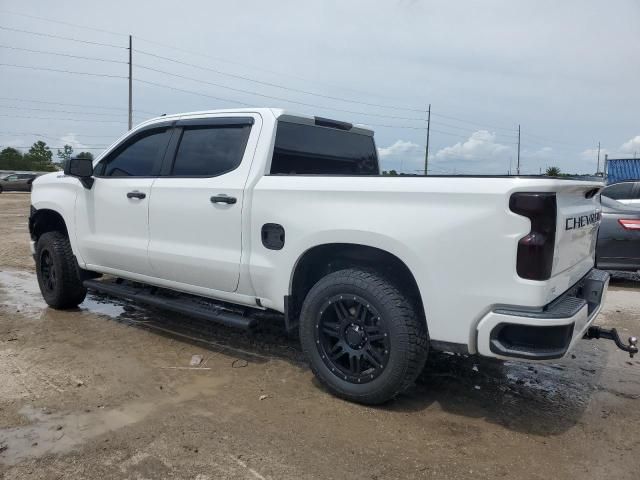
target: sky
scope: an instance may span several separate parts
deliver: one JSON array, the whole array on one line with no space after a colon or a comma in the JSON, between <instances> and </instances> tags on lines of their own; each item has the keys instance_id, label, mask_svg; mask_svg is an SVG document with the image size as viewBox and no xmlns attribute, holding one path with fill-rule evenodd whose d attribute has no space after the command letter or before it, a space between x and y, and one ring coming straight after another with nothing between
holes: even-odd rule
<instances>
[{"instance_id":1,"label":"sky","mask_svg":"<svg viewBox=\"0 0 640 480\"><path fill-rule=\"evenodd\" d=\"M594 173L597 168L597 145L601 143L601 166L605 155L618 158L640 157L640 0L624 0L414 1L329 0L306 2L284 0L231 2L190 0L185 2L112 0L105 2L0 0L0 146L27 147L40 138L54 148L67 144L97 153L127 130L128 92L128 34L133 36L133 88L134 124L163 113L247 106L269 106L366 125L373 127L383 169L417 173L424 169L427 108L431 103L431 125L429 141L429 173L507 174L516 172L518 124L521 129L521 173L536 174L553 165L568 173Z\"/></svg>"}]
</instances>

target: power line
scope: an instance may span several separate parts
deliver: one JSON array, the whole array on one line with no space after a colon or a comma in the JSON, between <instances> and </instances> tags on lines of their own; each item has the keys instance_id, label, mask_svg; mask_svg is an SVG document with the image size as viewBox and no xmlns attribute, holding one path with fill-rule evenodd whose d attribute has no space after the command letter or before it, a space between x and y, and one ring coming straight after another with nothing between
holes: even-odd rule
<instances>
[{"instance_id":1,"label":"power line","mask_svg":"<svg viewBox=\"0 0 640 480\"><path fill-rule=\"evenodd\" d=\"M418 112L422 112L421 110L396 106L373 103L366 102L328 95L322 94L315 92L289 87L279 84L255 79L247 76L235 74L204 66L181 61L173 58L155 54L142 50L136 49L136 53L168 61L182 65L213 72L221 75L243 80L261 85L273 87L295 92L343 102L390 109Z\"/></svg>"},{"instance_id":2,"label":"power line","mask_svg":"<svg viewBox=\"0 0 640 480\"><path fill-rule=\"evenodd\" d=\"M27 69L47 71L80 75L92 76L112 78L119 78L124 79L129 77L117 75L103 74L85 72L72 71L66 70L56 69L44 67L38 67L21 65L13 64L0 63L0 66L4 66L11 67Z\"/></svg>"},{"instance_id":3,"label":"power line","mask_svg":"<svg viewBox=\"0 0 640 480\"><path fill-rule=\"evenodd\" d=\"M57 142L64 139L59 137L55 137L51 135L41 135L38 133L14 133L15 135L19 135L24 136L28 135L40 138L47 138L51 140L55 140ZM82 144L86 147L90 147L103 148L105 147L102 145L98 145L92 144L86 145ZM0 131L0 136L6 137L11 136L1 132ZM76 140L72 143L81 143Z\"/></svg>"},{"instance_id":4,"label":"power line","mask_svg":"<svg viewBox=\"0 0 640 480\"><path fill-rule=\"evenodd\" d=\"M136 67L142 69L175 77L196 82L214 86L225 89L241 93L253 95L280 101L316 108L327 110L339 111L344 113L393 119L425 122L427 119L419 118L412 118L395 116L382 114L378 114L354 111L308 103L260 93L228 86L204 80L173 73L141 65L136 65Z\"/></svg>"},{"instance_id":5,"label":"power line","mask_svg":"<svg viewBox=\"0 0 640 480\"><path fill-rule=\"evenodd\" d=\"M153 44L183 52L227 63L263 71L274 74L284 76L331 87L336 87L328 83L319 82L316 80L267 69L239 62L207 55L197 52L179 48L174 46L141 37L136 38L148 43ZM47 22L70 26L118 36L127 36L128 34L113 31L59 20L5 10L0 10L0 12L23 17L35 19ZM385 108L390 108L409 111L422 112L422 109L414 109L405 107L389 106L373 104L368 104L364 102L357 102L363 104ZM337 87L347 90L355 92L360 94L365 93L356 90L344 87ZM305 93L313 94L310 91ZM36 32L27 32L31 34Z\"/></svg>"},{"instance_id":6,"label":"power line","mask_svg":"<svg viewBox=\"0 0 640 480\"><path fill-rule=\"evenodd\" d=\"M374 127L391 128L406 129L426 131L428 127L417 127L401 125L395 125L379 124L364 122L357 122L357 125L362 125L366 127L370 126Z\"/></svg>"},{"instance_id":7,"label":"power line","mask_svg":"<svg viewBox=\"0 0 640 480\"><path fill-rule=\"evenodd\" d=\"M0 29L5 30L33 35L70 41L86 44L96 45L109 47L116 48L126 48L126 47L118 45L104 43L84 40L77 39L75 38L43 33L20 29L13 28L0 25Z\"/></svg>"},{"instance_id":8,"label":"power line","mask_svg":"<svg viewBox=\"0 0 640 480\"><path fill-rule=\"evenodd\" d=\"M155 82L134 78L134 81L145 84L177 91L203 97L210 98L226 102L227 103L249 107L255 107L255 104L248 104L240 101L219 97L196 91L184 89ZM366 122L355 122L367 126L371 126L389 128L409 129L416 130L426 130L426 127L417 127L401 125L392 125L378 124Z\"/></svg>"},{"instance_id":9,"label":"power line","mask_svg":"<svg viewBox=\"0 0 640 480\"><path fill-rule=\"evenodd\" d=\"M134 78L133 81L140 83L151 85L159 87L191 94L195 95L214 99L229 103L236 105L240 105L249 107L253 107L254 105L235 100L225 98L185 89L180 88L151 81Z\"/></svg>"},{"instance_id":10,"label":"power line","mask_svg":"<svg viewBox=\"0 0 640 480\"><path fill-rule=\"evenodd\" d=\"M409 111L423 112L418 109L359 101L286 86L276 83L259 80L248 76L235 74L144 51L135 50L141 54L179 64L214 72L218 74L284 90L345 102L375 107ZM176 77L207 84L247 94L310 107L343 112L358 115L404 120L425 122L425 118L414 118L361 112L323 106L226 86L141 65L140 68ZM143 41L191 54L220 61L296 78L315 83L321 83L313 80L211 56L183 49L144 38L136 37ZM98 42L10 27L0 26L4 30L87 44L117 48L128 48L123 46L110 43ZM5 48L36 53L56 55L66 57L115 63L128 63L115 60L67 54L59 52L45 51L5 45L0 45L0 48ZM115 78L128 78L123 76L82 72L12 64L0 64L3 66L81 75ZM125 34L68 22L14 12L3 11L10 14L116 35L125 35ZM471 121L462 118L436 113L432 115L484 128L488 127L514 134L513 130L506 127ZM152 85L216 99L235 104L249 105L241 102L151 82L146 82ZM540 141L580 148L562 141L545 138L528 133L524 136L536 138ZM421 127L385 125L372 125L390 128L405 128L425 130ZM463 128L455 125L438 123L445 127L462 130ZM463 137L449 132L433 130L445 135ZM58 111L62 113L83 113L81 112L68 112ZM109 108L97 106L93 108ZM531 143L539 143L532 139ZM153 115L151 112L143 112Z\"/></svg>"},{"instance_id":11,"label":"power line","mask_svg":"<svg viewBox=\"0 0 640 480\"><path fill-rule=\"evenodd\" d=\"M33 53L54 55L59 56L78 59L97 61L122 64L126 64L127 62L115 60L93 57L82 56L62 53L47 51L38 50L12 46L4 45L0 45L0 48L4 48L8 49L24 51Z\"/></svg>"},{"instance_id":12,"label":"power line","mask_svg":"<svg viewBox=\"0 0 640 480\"><path fill-rule=\"evenodd\" d=\"M98 105L79 104L71 103L64 103L47 101L39 100L27 99L11 97L0 97L1 100L19 101L26 102L44 104L58 105L63 106L71 106L85 108L97 108L115 110L123 111L127 111L127 108L118 107L114 107ZM154 116L158 114L149 111L134 109L134 112L150 114Z\"/></svg>"},{"instance_id":13,"label":"power line","mask_svg":"<svg viewBox=\"0 0 640 480\"><path fill-rule=\"evenodd\" d=\"M80 114L84 115L107 116L119 116L115 113L89 112L83 112L63 110L50 109L32 108L28 107L16 106L4 105L0 104L0 108L5 108L21 110L40 111L52 113L61 113Z\"/></svg>"},{"instance_id":14,"label":"power line","mask_svg":"<svg viewBox=\"0 0 640 480\"><path fill-rule=\"evenodd\" d=\"M103 150L109 146L99 147L90 147L84 146L82 147L75 147L79 150ZM7 147L19 149L23 149L30 148L34 145L23 146L9 145L7 145L7 146ZM64 149L64 146L59 147L46 145L49 149Z\"/></svg>"},{"instance_id":15,"label":"power line","mask_svg":"<svg viewBox=\"0 0 640 480\"><path fill-rule=\"evenodd\" d=\"M114 35L124 36L125 34L103 29L73 23L59 20L55 20L48 18L38 16L15 12L4 10L0 10L0 13L4 13L12 15L35 19L48 22L54 23L81 28Z\"/></svg>"},{"instance_id":16,"label":"power line","mask_svg":"<svg viewBox=\"0 0 640 480\"><path fill-rule=\"evenodd\" d=\"M138 36L136 36L136 39L166 48L196 56L243 67L265 72L272 74L291 78L332 88L339 88L353 92L362 95L362 94L369 95L367 92L363 92L352 88L334 85L305 77L282 72L231 60L219 57L216 57L199 52L189 50ZM424 111L420 109L412 109L403 107L404 110L424 113Z\"/></svg>"},{"instance_id":17,"label":"power line","mask_svg":"<svg viewBox=\"0 0 640 480\"><path fill-rule=\"evenodd\" d=\"M18 115L0 114L0 116L4 117L19 118L31 119L42 120L60 120L81 122L88 123L124 123L123 121L111 120L86 119L71 118L49 117L42 117L24 116Z\"/></svg>"},{"instance_id":18,"label":"power line","mask_svg":"<svg viewBox=\"0 0 640 480\"><path fill-rule=\"evenodd\" d=\"M347 110L330 107L285 99L286 98L272 96L226 86L207 81L168 72L143 66L137 66L140 68L201 83L207 84L239 92L277 100L326 110L330 110L359 115L379 117L392 119L411 120L417 120L424 121L424 119L419 119L393 116ZM125 76L104 74L56 69L21 65L0 63L0 66L4 66L62 73L124 79L129 78ZM176 88L152 82L146 81L146 83L176 90L181 90L190 93L195 93L199 95L206 96L228 102L250 106L252 105L246 103L203 94ZM144 83L145 81L134 79Z\"/></svg>"},{"instance_id":19,"label":"power line","mask_svg":"<svg viewBox=\"0 0 640 480\"><path fill-rule=\"evenodd\" d=\"M0 131L0 134L5 135L31 135L39 137L52 138L59 138L48 135L44 135L39 133L29 132L2 131ZM112 135L80 135L81 137L94 138L108 138L112 139L116 138Z\"/></svg>"},{"instance_id":20,"label":"power line","mask_svg":"<svg viewBox=\"0 0 640 480\"><path fill-rule=\"evenodd\" d=\"M540 141L550 143L554 143L562 145L569 147L579 148L583 148L583 146L579 146L572 144L556 140L550 139L536 135L534 135L528 132L524 132L523 135L525 137L531 137L532 139L536 139Z\"/></svg>"},{"instance_id":21,"label":"power line","mask_svg":"<svg viewBox=\"0 0 640 480\"><path fill-rule=\"evenodd\" d=\"M488 127L513 133L515 129L485 123L481 123L467 120L452 116L436 113L432 113L433 116L445 118L472 125L482 128L486 128Z\"/></svg>"},{"instance_id":22,"label":"power line","mask_svg":"<svg viewBox=\"0 0 640 480\"><path fill-rule=\"evenodd\" d=\"M432 121L434 125L437 125L449 128L465 131L472 131L470 130L478 131L478 127L474 128L458 126L441 122L434 122ZM513 138L517 137L517 132L512 131L511 134L507 134L499 133L495 134L498 136L507 137L513 137ZM485 127L481 127L482 130L491 130Z\"/></svg>"}]
</instances>

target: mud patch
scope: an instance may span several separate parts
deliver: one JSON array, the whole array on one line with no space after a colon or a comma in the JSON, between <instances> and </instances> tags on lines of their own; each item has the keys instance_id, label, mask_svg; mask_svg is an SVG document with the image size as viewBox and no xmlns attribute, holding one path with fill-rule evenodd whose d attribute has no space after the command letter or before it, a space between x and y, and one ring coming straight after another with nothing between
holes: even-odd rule
<instances>
[{"instance_id":1,"label":"mud patch","mask_svg":"<svg viewBox=\"0 0 640 480\"><path fill-rule=\"evenodd\" d=\"M141 421L151 414L168 407L190 400L203 393L209 396L216 394L216 390L226 383L228 378L219 377L198 377L191 383L184 385L173 395L166 394L147 401L131 402L117 408L107 408L100 406L90 411L78 412L53 412L47 409L37 409L30 405L25 406L18 412L30 422L27 426L0 429L0 462L9 465L13 465L27 458L69 452L97 436L120 429Z\"/></svg>"}]
</instances>

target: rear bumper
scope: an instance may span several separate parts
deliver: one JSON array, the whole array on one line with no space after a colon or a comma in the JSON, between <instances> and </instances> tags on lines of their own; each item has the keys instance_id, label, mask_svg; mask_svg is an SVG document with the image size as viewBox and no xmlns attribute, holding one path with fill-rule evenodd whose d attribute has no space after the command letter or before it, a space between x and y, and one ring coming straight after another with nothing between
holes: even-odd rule
<instances>
[{"instance_id":1,"label":"rear bumper","mask_svg":"<svg viewBox=\"0 0 640 480\"><path fill-rule=\"evenodd\" d=\"M583 336L598 314L603 306L610 277L608 273L593 268L588 274L566 292L549 304L541 308L533 308L510 306L496 307L479 322L477 330L478 353L484 356L499 358L519 358L533 360L544 360L561 358L566 355Z\"/></svg>"}]
</instances>

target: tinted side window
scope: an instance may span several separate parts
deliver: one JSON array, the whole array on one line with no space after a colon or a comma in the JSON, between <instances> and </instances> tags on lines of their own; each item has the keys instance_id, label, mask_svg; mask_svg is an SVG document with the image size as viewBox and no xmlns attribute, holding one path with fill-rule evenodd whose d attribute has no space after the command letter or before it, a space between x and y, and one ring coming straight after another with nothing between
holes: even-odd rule
<instances>
[{"instance_id":1,"label":"tinted side window","mask_svg":"<svg viewBox=\"0 0 640 480\"><path fill-rule=\"evenodd\" d=\"M371 136L330 128L286 122L278 122L271 168L271 174L321 174L366 175L378 175L378 165L377 154L373 140Z\"/></svg>"},{"instance_id":2,"label":"tinted side window","mask_svg":"<svg viewBox=\"0 0 640 480\"><path fill-rule=\"evenodd\" d=\"M161 160L167 145L170 133L168 129L147 131L126 144L100 163L97 167L95 174L99 176L112 176L116 177L129 176L152 176L156 174L158 165Z\"/></svg>"},{"instance_id":3,"label":"tinted side window","mask_svg":"<svg viewBox=\"0 0 640 480\"><path fill-rule=\"evenodd\" d=\"M173 176L196 176L213 177L234 170L241 163L247 143L251 127L250 125L223 125L219 126L185 127L177 150L171 174Z\"/></svg>"},{"instance_id":4,"label":"tinted side window","mask_svg":"<svg viewBox=\"0 0 640 480\"><path fill-rule=\"evenodd\" d=\"M602 190L602 195L617 200L624 199L628 199L632 198L633 183L629 182L625 183L614 184L606 187Z\"/></svg>"}]
</instances>

